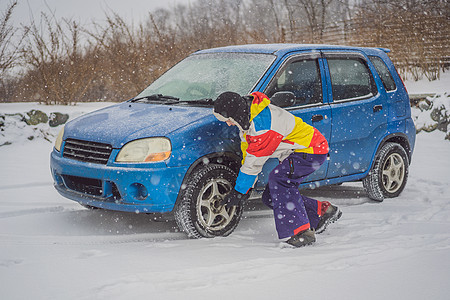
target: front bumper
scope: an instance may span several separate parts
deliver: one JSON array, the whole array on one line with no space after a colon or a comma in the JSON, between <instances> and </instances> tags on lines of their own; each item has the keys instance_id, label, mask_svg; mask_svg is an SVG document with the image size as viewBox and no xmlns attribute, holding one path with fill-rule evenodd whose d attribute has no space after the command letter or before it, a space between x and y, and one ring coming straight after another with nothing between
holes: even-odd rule
<instances>
[{"instance_id":1,"label":"front bumper","mask_svg":"<svg viewBox=\"0 0 450 300\"><path fill-rule=\"evenodd\" d=\"M81 204L111 210L144 213L160 213L169 212L173 210L182 182L189 166L167 167L165 163L143 164L115 164L110 161L105 165L82 162L61 157L60 152L53 150L51 154L50 165L55 187L60 194Z\"/></svg>"}]
</instances>

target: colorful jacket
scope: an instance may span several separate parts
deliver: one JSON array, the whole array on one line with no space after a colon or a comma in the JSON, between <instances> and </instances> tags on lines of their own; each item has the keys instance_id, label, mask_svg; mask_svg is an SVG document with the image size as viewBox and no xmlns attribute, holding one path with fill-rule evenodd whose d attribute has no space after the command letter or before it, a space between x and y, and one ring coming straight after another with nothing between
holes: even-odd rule
<instances>
[{"instance_id":1,"label":"colorful jacket","mask_svg":"<svg viewBox=\"0 0 450 300\"><path fill-rule=\"evenodd\" d=\"M242 165L236 181L235 189L241 193L246 194L256 181L257 176L261 171L265 163L269 158L274 157L282 161L293 152L302 152L312 154L327 154L329 150L327 141L323 135L314 127L306 123L300 118L279 107L272 105L268 97L262 93L258 92L252 93L253 99L250 109L250 126L249 130L241 133L241 147L243 155Z\"/></svg>"}]
</instances>

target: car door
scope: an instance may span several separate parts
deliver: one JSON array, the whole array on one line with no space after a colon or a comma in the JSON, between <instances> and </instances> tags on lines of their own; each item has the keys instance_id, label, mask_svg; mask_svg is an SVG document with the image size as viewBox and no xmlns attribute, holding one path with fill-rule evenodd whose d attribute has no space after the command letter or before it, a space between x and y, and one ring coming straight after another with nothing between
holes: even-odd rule
<instances>
[{"instance_id":1,"label":"car door","mask_svg":"<svg viewBox=\"0 0 450 300\"><path fill-rule=\"evenodd\" d=\"M379 93L372 73L365 56L357 52L330 52L323 52L325 70L327 75L328 95L330 102L332 119L331 134L329 141L330 151L330 159L328 169L327 178L333 178L366 172L370 167L372 158L378 142L386 131L387 114L383 96Z\"/></svg>"},{"instance_id":2,"label":"car door","mask_svg":"<svg viewBox=\"0 0 450 300\"><path fill-rule=\"evenodd\" d=\"M292 92L296 96L296 101L291 107L284 108L307 123L315 127L328 139L331 133L331 112L330 107L324 98L326 87L322 84L325 82L324 67L320 53L315 52L313 53L299 53L288 56L270 82L264 92L269 98L277 92L286 91ZM268 175L273 168L279 163L277 159L270 159L263 168L263 172L259 175L257 186L263 186L267 183ZM315 172L308 177L304 182L319 180L325 178L327 171L328 160Z\"/></svg>"}]
</instances>

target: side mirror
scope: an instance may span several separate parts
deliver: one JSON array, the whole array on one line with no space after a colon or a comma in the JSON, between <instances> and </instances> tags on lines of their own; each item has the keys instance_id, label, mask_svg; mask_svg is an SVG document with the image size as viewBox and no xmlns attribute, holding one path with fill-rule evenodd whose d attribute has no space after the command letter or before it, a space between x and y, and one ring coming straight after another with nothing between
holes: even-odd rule
<instances>
[{"instance_id":1,"label":"side mirror","mask_svg":"<svg viewBox=\"0 0 450 300\"><path fill-rule=\"evenodd\" d=\"M284 91L283 91L275 93L270 99L272 104L283 108L286 107L292 106L295 104L296 100L295 96L292 92Z\"/></svg>"}]
</instances>

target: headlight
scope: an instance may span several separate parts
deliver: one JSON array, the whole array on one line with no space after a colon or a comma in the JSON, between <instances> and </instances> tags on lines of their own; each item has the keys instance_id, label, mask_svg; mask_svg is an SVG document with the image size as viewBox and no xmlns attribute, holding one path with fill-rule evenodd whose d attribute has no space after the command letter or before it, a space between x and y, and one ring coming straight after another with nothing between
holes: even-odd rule
<instances>
[{"instance_id":1,"label":"headlight","mask_svg":"<svg viewBox=\"0 0 450 300\"><path fill-rule=\"evenodd\" d=\"M165 160L170 157L171 153L171 144L168 138L146 138L144 139L136 140L128 143L121 149L116 159L116 162L157 162Z\"/></svg>"},{"instance_id":2,"label":"headlight","mask_svg":"<svg viewBox=\"0 0 450 300\"><path fill-rule=\"evenodd\" d=\"M60 152L61 150L61 148L63 140L64 130L64 126L63 126L58 135L55 142L55 146L54 146L57 151Z\"/></svg>"}]
</instances>

